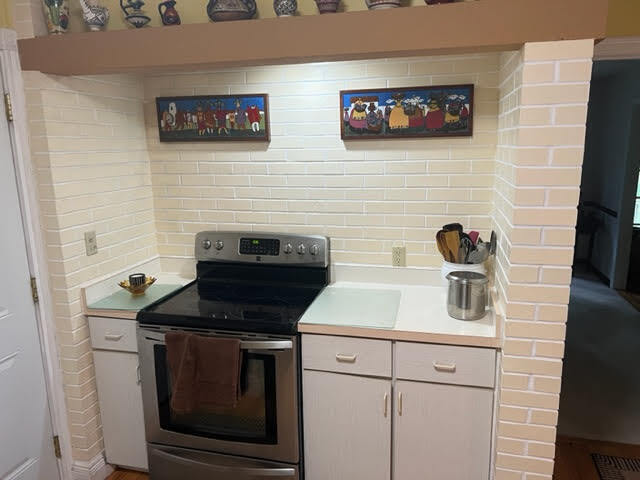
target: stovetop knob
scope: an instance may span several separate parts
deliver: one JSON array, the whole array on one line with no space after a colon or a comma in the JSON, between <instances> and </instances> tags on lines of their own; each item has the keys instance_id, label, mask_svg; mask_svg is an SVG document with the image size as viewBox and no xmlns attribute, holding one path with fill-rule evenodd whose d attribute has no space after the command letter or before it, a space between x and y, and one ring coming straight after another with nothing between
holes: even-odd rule
<instances>
[{"instance_id":1,"label":"stovetop knob","mask_svg":"<svg viewBox=\"0 0 640 480\"><path fill-rule=\"evenodd\" d=\"M283 252L286 254L291 254L293 250L292 244L288 243L283 247Z\"/></svg>"},{"instance_id":2,"label":"stovetop knob","mask_svg":"<svg viewBox=\"0 0 640 480\"><path fill-rule=\"evenodd\" d=\"M318 245L317 244L313 244L309 249L310 254L313 256L314 256L318 255L319 251L320 250Z\"/></svg>"},{"instance_id":3,"label":"stovetop knob","mask_svg":"<svg viewBox=\"0 0 640 480\"><path fill-rule=\"evenodd\" d=\"M212 242L208 239L206 239L202 241L202 247L206 250L210 249L212 245Z\"/></svg>"},{"instance_id":4,"label":"stovetop knob","mask_svg":"<svg viewBox=\"0 0 640 480\"><path fill-rule=\"evenodd\" d=\"M217 250L222 250L224 246L224 242L221 240L217 240L215 244L216 251Z\"/></svg>"},{"instance_id":5,"label":"stovetop knob","mask_svg":"<svg viewBox=\"0 0 640 480\"><path fill-rule=\"evenodd\" d=\"M304 255L306 251L306 248L304 244L299 244L297 248L297 251L299 255Z\"/></svg>"}]
</instances>

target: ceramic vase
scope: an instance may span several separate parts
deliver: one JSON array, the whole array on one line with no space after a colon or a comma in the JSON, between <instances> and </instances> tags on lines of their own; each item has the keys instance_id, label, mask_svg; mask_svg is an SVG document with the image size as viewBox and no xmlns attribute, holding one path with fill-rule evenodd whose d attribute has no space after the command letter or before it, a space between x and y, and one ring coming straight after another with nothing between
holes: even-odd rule
<instances>
[{"instance_id":1,"label":"ceramic vase","mask_svg":"<svg viewBox=\"0 0 640 480\"><path fill-rule=\"evenodd\" d=\"M174 25L180 25L181 21L180 17L175 7L177 2L173 0L162 1L158 6L158 8L163 25L167 26Z\"/></svg>"},{"instance_id":2,"label":"ceramic vase","mask_svg":"<svg viewBox=\"0 0 640 480\"><path fill-rule=\"evenodd\" d=\"M367 6L370 10L385 9L392 8L396 8L400 6L400 0L365 0Z\"/></svg>"},{"instance_id":3,"label":"ceramic vase","mask_svg":"<svg viewBox=\"0 0 640 480\"><path fill-rule=\"evenodd\" d=\"M59 34L67 32L69 24L69 9L67 0L42 0L45 16L47 23L48 30L50 34Z\"/></svg>"},{"instance_id":4,"label":"ceramic vase","mask_svg":"<svg viewBox=\"0 0 640 480\"><path fill-rule=\"evenodd\" d=\"M455 1L453 0L425 0L425 2L429 5L439 4L448 3L452 3Z\"/></svg>"},{"instance_id":5,"label":"ceramic vase","mask_svg":"<svg viewBox=\"0 0 640 480\"><path fill-rule=\"evenodd\" d=\"M109 11L106 7L102 7L94 4L90 4L88 0L79 0L82 11L83 18L90 31L99 31L105 29L109 19Z\"/></svg>"},{"instance_id":6,"label":"ceramic vase","mask_svg":"<svg viewBox=\"0 0 640 480\"><path fill-rule=\"evenodd\" d=\"M275 13L278 17L282 17L291 16L295 14L297 9L297 0L274 0L273 4Z\"/></svg>"},{"instance_id":7,"label":"ceramic vase","mask_svg":"<svg viewBox=\"0 0 640 480\"><path fill-rule=\"evenodd\" d=\"M150 17L146 15L142 8L145 4L145 2L141 0L125 0L120 0L120 6L125 16L125 21L130 25L136 28L142 28L150 22Z\"/></svg>"},{"instance_id":8,"label":"ceramic vase","mask_svg":"<svg viewBox=\"0 0 640 480\"><path fill-rule=\"evenodd\" d=\"M338 8L340 0L315 0L320 14L331 13L335 13Z\"/></svg>"},{"instance_id":9,"label":"ceramic vase","mask_svg":"<svg viewBox=\"0 0 640 480\"><path fill-rule=\"evenodd\" d=\"M209 0L207 7L207 13L210 19L215 22L220 21L226 21L250 19L255 15L257 9L255 0Z\"/></svg>"}]
</instances>

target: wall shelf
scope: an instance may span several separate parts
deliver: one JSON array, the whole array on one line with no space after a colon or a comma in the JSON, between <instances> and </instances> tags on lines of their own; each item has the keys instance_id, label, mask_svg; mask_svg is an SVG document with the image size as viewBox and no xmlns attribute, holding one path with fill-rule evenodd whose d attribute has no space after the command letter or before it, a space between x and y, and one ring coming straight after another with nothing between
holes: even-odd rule
<instances>
[{"instance_id":1,"label":"wall shelf","mask_svg":"<svg viewBox=\"0 0 640 480\"><path fill-rule=\"evenodd\" d=\"M220 23L209 23L92 33L76 33L19 40L19 49L23 70L35 70L50 74L69 75L103 74L148 71L180 71L254 65L279 64L464 53L517 49L526 41L548 41L593 38L604 38L606 34L608 0L484 0L449 4L283 18L272 18Z\"/></svg>"}]
</instances>

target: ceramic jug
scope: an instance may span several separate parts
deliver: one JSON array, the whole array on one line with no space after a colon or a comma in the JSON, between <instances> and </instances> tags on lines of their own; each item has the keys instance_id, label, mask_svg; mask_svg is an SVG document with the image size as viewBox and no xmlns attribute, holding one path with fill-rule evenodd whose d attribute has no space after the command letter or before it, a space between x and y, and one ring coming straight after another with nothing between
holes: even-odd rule
<instances>
[{"instance_id":1,"label":"ceramic jug","mask_svg":"<svg viewBox=\"0 0 640 480\"><path fill-rule=\"evenodd\" d=\"M100 31L106 27L109 17L109 12L108 8L90 4L88 0L78 0L82 9L83 18L90 31Z\"/></svg>"},{"instance_id":2,"label":"ceramic jug","mask_svg":"<svg viewBox=\"0 0 640 480\"><path fill-rule=\"evenodd\" d=\"M125 16L125 21L135 28L142 28L150 22L150 17L145 14L142 8L146 3L142 0L127 0L125 5L124 0L120 0L120 6Z\"/></svg>"},{"instance_id":3,"label":"ceramic jug","mask_svg":"<svg viewBox=\"0 0 640 480\"><path fill-rule=\"evenodd\" d=\"M252 18L255 14L257 9L255 0L209 0L207 7L207 14L212 21L224 21L248 19Z\"/></svg>"},{"instance_id":4,"label":"ceramic jug","mask_svg":"<svg viewBox=\"0 0 640 480\"><path fill-rule=\"evenodd\" d=\"M181 20L179 14L175 8L177 2L174 0L167 0L162 2L158 5L158 9L160 14L163 25L181 25Z\"/></svg>"},{"instance_id":5,"label":"ceramic jug","mask_svg":"<svg viewBox=\"0 0 640 480\"><path fill-rule=\"evenodd\" d=\"M46 20L49 33L54 34L66 33L69 25L69 10L67 0L42 0Z\"/></svg>"}]
</instances>

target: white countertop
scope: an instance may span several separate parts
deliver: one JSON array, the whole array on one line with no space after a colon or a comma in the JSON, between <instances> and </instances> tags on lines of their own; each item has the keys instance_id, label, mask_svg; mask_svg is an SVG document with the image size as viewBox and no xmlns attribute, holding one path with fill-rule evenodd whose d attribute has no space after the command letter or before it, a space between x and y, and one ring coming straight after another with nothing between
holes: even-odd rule
<instances>
[{"instance_id":1,"label":"white countertop","mask_svg":"<svg viewBox=\"0 0 640 480\"><path fill-rule=\"evenodd\" d=\"M308 333L354 336L400 340L494 347L499 346L497 322L496 316L492 308L488 308L485 318L474 321L463 321L451 318L448 314L446 305L447 289L441 286L415 285L337 281L326 288L303 316L299 324L299 332ZM330 296L333 301L340 302L339 290L343 290L352 299L355 289L362 291L361 298L366 299L367 290L374 296L378 292L399 292L399 301L394 325L390 329L387 323L379 323L379 319L374 314L368 323L359 318L354 321L350 313L353 309L345 309L343 315L336 315L336 308L330 308L330 316L323 320L322 311L314 306L325 307L331 304L323 300L323 295Z\"/></svg>"}]
</instances>

